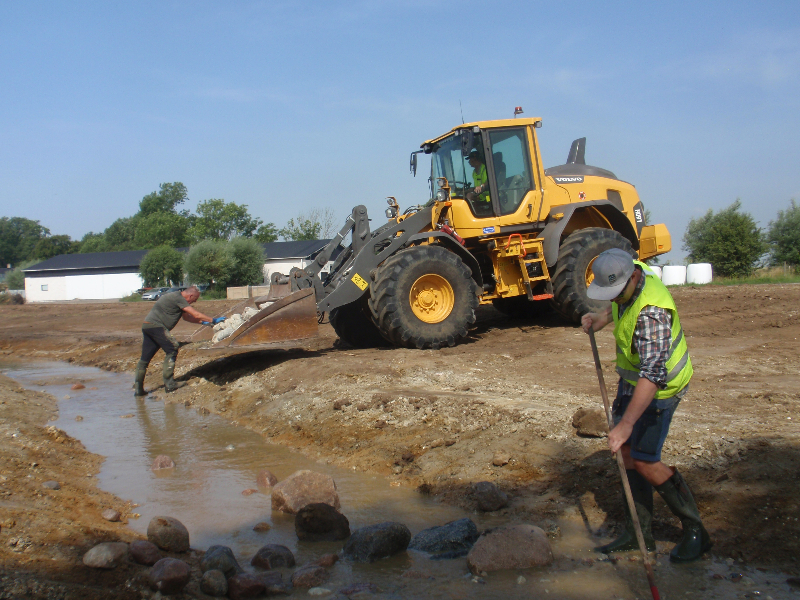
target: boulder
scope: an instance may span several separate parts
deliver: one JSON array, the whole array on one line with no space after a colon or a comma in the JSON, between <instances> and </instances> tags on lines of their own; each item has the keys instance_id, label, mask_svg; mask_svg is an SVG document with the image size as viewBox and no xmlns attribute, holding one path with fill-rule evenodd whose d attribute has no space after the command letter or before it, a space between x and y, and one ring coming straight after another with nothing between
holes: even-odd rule
<instances>
[{"instance_id":1,"label":"boulder","mask_svg":"<svg viewBox=\"0 0 800 600\"><path fill-rule=\"evenodd\" d=\"M295 531L299 540L312 542L323 541L333 541L344 540L350 536L349 520L329 504L321 503L314 503L305 506L298 511L295 518Z\"/></svg>"},{"instance_id":2,"label":"boulder","mask_svg":"<svg viewBox=\"0 0 800 600\"><path fill-rule=\"evenodd\" d=\"M475 483L472 487L473 493L478 505L479 509L486 512L496 511L504 507L508 504L508 496L503 492L494 484L490 482L484 481Z\"/></svg>"},{"instance_id":3,"label":"boulder","mask_svg":"<svg viewBox=\"0 0 800 600\"><path fill-rule=\"evenodd\" d=\"M380 524L364 527L354 531L345 544L342 553L346 557L356 562L373 562L378 559L385 558L406 550L411 538L410 530L405 525L395 522L386 522Z\"/></svg>"},{"instance_id":4,"label":"boulder","mask_svg":"<svg viewBox=\"0 0 800 600\"><path fill-rule=\"evenodd\" d=\"M232 551L229 547L221 545L212 545L205 553L200 562L201 569L204 573L211 570L221 571L227 578L243 571L236 559Z\"/></svg>"},{"instance_id":5,"label":"boulder","mask_svg":"<svg viewBox=\"0 0 800 600\"><path fill-rule=\"evenodd\" d=\"M473 574L477 574L506 569L522 569L551 564L553 560L551 545L544 531L540 528L529 524L520 523L491 530L483 534L474 545L467 556L467 566Z\"/></svg>"},{"instance_id":6,"label":"boulder","mask_svg":"<svg viewBox=\"0 0 800 600\"><path fill-rule=\"evenodd\" d=\"M105 542L95 546L83 555L83 564L91 568L106 569L113 569L125 561L128 555L128 544L121 542Z\"/></svg>"},{"instance_id":7,"label":"boulder","mask_svg":"<svg viewBox=\"0 0 800 600\"><path fill-rule=\"evenodd\" d=\"M583 437L591 437L596 438L607 437L608 433L608 423L604 409L600 408L580 408L573 414L572 425L576 430L577 435Z\"/></svg>"},{"instance_id":8,"label":"boulder","mask_svg":"<svg viewBox=\"0 0 800 600\"><path fill-rule=\"evenodd\" d=\"M266 591L266 586L259 576L248 573L240 573L227 580L228 588L228 595L231 600L241 600L258 597Z\"/></svg>"},{"instance_id":9,"label":"boulder","mask_svg":"<svg viewBox=\"0 0 800 600\"><path fill-rule=\"evenodd\" d=\"M309 564L302 567L293 573L291 578L292 586L300 588L308 588L317 587L329 579L330 575L324 567L313 564Z\"/></svg>"},{"instance_id":10,"label":"boulder","mask_svg":"<svg viewBox=\"0 0 800 600\"><path fill-rule=\"evenodd\" d=\"M173 594L181 591L189 582L191 573L191 568L187 563L181 560L169 557L161 559L153 565L148 576L150 587L154 590L166 595Z\"/></svg>"},{"instance_id":11,"label":"boulder","mask_svg":"<svg viewBox=\"0 0 800 600\"><path fill-rule=\"evenodd\" d=\"M324 567L331 567L339 560L339 556L335 554L325 554L312 563Z\"/></svg>"},{"instance_id":12,"label":"boulder","mask_svg":"<svg viewBox=\"0 0 800 600\"><path fill-rule=\"evenodd\" d=\"M294 473L284 480L276 484L272 489L272 509L295 515L302 507L315 503L323 503L331 505L338 510L340 506L340 502L334 480L328 475L307 470L302 470Z\"/></svg>"},{"instance_id":13,"label":"boulder","mask_svg":"<svg viewBox=\"0 0 800 600\"><path fill-rule=\"evenodd\" d=\"M260 471L257 475L256 484L260 487L270 488L275 486L278 482L277 477L270 471L265 469Z\"/></svg>"},{"instance_id":14,"label":"boulder","mask_svg":"<svg viewBox=\"0 0 800 600\"><path fill-rule=\"evenodd\" d=\"M158 455L153 461L151 465L151 470L155 471L163 469L167 469L174 468L175 464L173 460L168 456L164 455Z\"/></svg>"},{"instance_id":15,"label":"boulder","mask_svg":"<svg viewBox=\"0 0 800 600\"><path fill-rule=\"evenodd\" d=\"M150 522L147 529L147 534L148 540L160 548L164 550L175 552L184 552L189 550L189 534L185 526L175 518L163 516L156 516Z\"/></svg>"},{"instance_id":16,"label":"boulder","mask_svg":"<svg viewBox=\"0 0 800 600\"><path fill-rule=\"evenodd\" d=\"M259 549L255 556L251 559L251 565L265 569L272 569L282 567L293 567L296 565L294 556L288 548L282 545L274 544L268 544Z\"/></svg>"},{"instance_id":17,"label":"boulder","mask_svg":"<svg viewBox=\"0 0 800 600\"><path fill-rule=\"evenodd\" d=\"M412 538L408 548L438 555L442 558L455 558L467 554L479 536L477 527L471 519L465 518L442 525L422 530Z\"/></svg>"},{"instance_id":18,"label":"boulder","mask_svg":"<svg viewBox=\"0 0 800 600\"><path fill-rule=\"evenodd\" d=\"M218 597L226 596L228 592L228 584L224 573L218 570L212 570L205 571L200 582L200 588L202 592L208 595Z\"/></svg>"},{"instance_id":19,"label":"boulder","mask_svg":"<svg viewBox=\"0 0 800 600\"><path fill-rule=\"evenodd\" d=\"M156 545L150 542L142 540L138 540L131 543L129 549L132 558L136 563L148 566L152 566L162 558L162 557Z\"/></svg>"}]
</instances>

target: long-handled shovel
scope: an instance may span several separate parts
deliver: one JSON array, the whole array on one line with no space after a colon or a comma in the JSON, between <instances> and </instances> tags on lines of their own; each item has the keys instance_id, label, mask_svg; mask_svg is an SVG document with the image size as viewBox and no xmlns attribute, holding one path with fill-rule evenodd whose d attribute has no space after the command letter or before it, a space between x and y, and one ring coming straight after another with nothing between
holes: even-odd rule
<instances>
[{"instance_id":1,"label":"long-handled shovel","mask_svg":"<svg viewBox=\"0 0 800 600\"><path fill-rule=\"evenodd\" d=\"M652 595L654 600L661 600L655 581L653 569L643 536L627 476L621 452L617 451L615 455L620 472L623 486L635 530L636 536L642 557ZM613 428L613 421L596 342L594 331L590 327L589 335L600 388L610 432Z\"/></svg>"}]
</instances>

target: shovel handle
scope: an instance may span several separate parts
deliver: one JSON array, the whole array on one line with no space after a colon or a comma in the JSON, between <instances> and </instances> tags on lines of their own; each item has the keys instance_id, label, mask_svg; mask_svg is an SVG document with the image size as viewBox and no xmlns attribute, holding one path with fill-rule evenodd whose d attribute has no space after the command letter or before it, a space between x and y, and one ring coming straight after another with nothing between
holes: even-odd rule
<instances>
[{"instance_id":1,"label":"shovel handle","mask_svg":"<svg viewBox=\"0 0 800 600\"><path fill-rule=\"evenodd\" d=\"M641 528L631 491L621 451L616 451L615 456L620 473L625 495L633 522L637 540L642 557L652 595L654 600L660 600L660 596L656 586L654 573ZM609 432L614 428L612 415L595 337L594 330L590 327L588 333L590 340L598 379L607 419Z\"/></svg>"}]
</instances>

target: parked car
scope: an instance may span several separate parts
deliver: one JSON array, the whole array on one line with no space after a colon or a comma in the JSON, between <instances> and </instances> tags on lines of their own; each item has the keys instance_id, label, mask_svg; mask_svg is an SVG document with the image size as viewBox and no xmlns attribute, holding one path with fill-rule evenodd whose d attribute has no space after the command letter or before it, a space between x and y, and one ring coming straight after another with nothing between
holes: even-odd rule
<instances>
[{"instance_id":1,"label":"parked car","mask_svg":"<svg viewBox=\"0 0 800 600\"><path fill-rule=\"evenodd\" d=\"M153 289L152 287L143 287L138 289L137 289L135 293L137 293L141 295Z\"/></svg>"},{"instance_id":2,"label":"parked car","mask_svg":"<svg viewBox=\"0 0 800 600\"><path fill-rule=\"evenodd\" d=\"M176 292L181 292L187 289L186 287L182 286L176 286L168 289L167 293Z\"/></svg>"},{"instance_id":3,"label":"parked car","mask_svg":"<svg viewBox=\"0 0 800 600\"><path fill-rule=\"evenodd\" d=\"M195 287L197 287L200 292L203 293L209 289L211 284L196 284Z\"/></svg>"},{"instance_id":4,"label":"parked car","mask_svg":"<svg viewBox=\"0 0 800 600\"><path fill-rule=\"evenodd\" d=\"M171 289L167 287L160 287L158 288L154 288L142 294L142 300L149 300L153 301L157 300L162 295Z\"/></svg>"}]
</instances>

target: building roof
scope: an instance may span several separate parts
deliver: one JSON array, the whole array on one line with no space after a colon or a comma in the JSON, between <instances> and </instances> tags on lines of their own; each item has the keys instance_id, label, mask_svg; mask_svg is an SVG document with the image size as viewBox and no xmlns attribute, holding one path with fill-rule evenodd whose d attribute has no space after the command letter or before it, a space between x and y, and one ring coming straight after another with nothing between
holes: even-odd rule
<instances>
[{"instance_id":1,"label":"building roof","mask_svg":"<svg viewBox=\"0 0 800 600\"><path fill-rule=\"evenodd\" d=\"M79 270L128 269L138 271L142 258L147 254L148 250L134 250L129 251L75 254L66 254L53 257L24 269L25 274L42 274L46 272L58 272ZM326 246L330 240L305 240L299 241L275 242L263 244L267 259L310 259ZM180 248L177 250L185 252L188 248Z\"/></svg>"},{"instance_id":2,"label":"building roof","mask_svg":"<svg viewBox=\"0 0 800 600\"><path fill-rule=\"evenodd\" d=\"M278 259L299 258L308 259L315 255L327 245L330 240L305 240L301 241L293 241L273 242L264 244L265 251L267 259Z\"/></svg>"},{"instance_id":3,"label":"building roof","mask_svg":"<svg viewBox=\"0 0 800 600\"><path fill-rule=\"evenodd\" d=\"M147 254L148 250L135 250L129 251L59 255L24 269L25 274L33 272L74 270L120 268L134 268L138 270L142 258Z\"/></svg>"}]
</instances>

